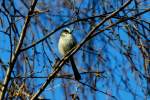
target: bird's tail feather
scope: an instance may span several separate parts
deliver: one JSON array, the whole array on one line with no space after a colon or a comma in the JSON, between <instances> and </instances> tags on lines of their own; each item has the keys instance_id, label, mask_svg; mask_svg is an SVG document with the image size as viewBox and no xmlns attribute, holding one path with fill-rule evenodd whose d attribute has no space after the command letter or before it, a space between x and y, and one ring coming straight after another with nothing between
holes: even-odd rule
<instances>
[{"instance_id":1,"label":"bird's tail feather","mask_svg":"<svg viewBox=\"0 0 150 100\"><path fill-rule=\"evenodd\" d=\"M73 57L70 57L70 59L72 67L74 73L75 79L79 81L81 78L81 77L75 64Z\"/></svg>"}]
</instances>

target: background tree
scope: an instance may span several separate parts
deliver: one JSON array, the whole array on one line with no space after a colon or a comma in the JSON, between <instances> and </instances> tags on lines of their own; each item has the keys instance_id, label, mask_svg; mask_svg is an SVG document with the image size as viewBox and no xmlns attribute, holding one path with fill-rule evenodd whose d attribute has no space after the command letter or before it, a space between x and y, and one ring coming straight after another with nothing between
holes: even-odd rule
<instances>
[{"instance_id":1,"label":"background tree","mask_svg":"<svg viewBox=\"0 0 150 100\"><path fill-rule=\"evenodd\" d=\"M150 57L150 7L150 0L52 0L0 0L0 74L0 99L33 99L42 98L55 100L66 99L96 100L99 99L116 99L120 100L124 99L148 99L150 92L150 71L149 67ZM72 50L63 59L59 54L57 46L61 30L65 28L66 26L73 30L73 34L76 38L78 42L77 47ZM73 73L69 63L66 63L67 59L74 54L76 64L80 72L82 80L78 81L74 79Z\"/></svg>"}]
</instances>

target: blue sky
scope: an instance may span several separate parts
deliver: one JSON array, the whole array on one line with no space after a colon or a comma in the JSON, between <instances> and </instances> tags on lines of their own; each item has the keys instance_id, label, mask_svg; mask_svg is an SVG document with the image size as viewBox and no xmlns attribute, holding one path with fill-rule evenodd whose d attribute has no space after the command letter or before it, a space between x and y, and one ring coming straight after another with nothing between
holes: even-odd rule
<instances>
[{"instance_id":1,"label":"blue sky","mask_svg":"<svg viewBox=\"0 0 150 100\"><path fill-rule=\"evenodd\" d=\"M113 30L108 30L97 36L92 39L89 43L85 44L83 49L88 50L88 46L94 48L94 54L90 54L81 50L76 53L74 57L80 72L87 71L91 66L90 70L99 71L105 71L104 78L98 78L96 83L97 89L111 94L119 100L134 100L132 99L140 100L145 98L144 94L142 89L146 87L146 80L138 77L139 73L137 73L131 70L131 66L127 58L123 55L127 50L122 48L122 44L117 40L120 39L125 46L131 46L133 55L132 58L136 60L132 61L137 65L137 69L144 73L143 64L143 60L139 50L131 38L127 34L126 30L125 23L119 24L120 28L116 26L112 28L116 31L112 33ZM62 1L55 0L52 2L48 0L44 0L39 0L39 1L35 9L41 9L39 10L48 9L50 11L33 17L38 19L37 20L33 19L31 20L24 43L24 48L27 44L31 44L41 38L46 34L50 32L66 21L70 22L77 18L84 18L92 16L93 12L91 9L87 10L88 6L94 7L89 5L90 0L78 0L75 3L75 7L80 11L78 16L76 16L75 12L69 9L63 5ZM25 56L29 57L31 66L32 64L35 66L32 66L35 73L33 76L47 76L53 71L52 66L54 63L56 58L59 57L61 58L58 51L57 45L61 29L53 34L51 37L47 38L47 40L24 52L19 57L17 61L18 63L23 62L19 67L23 67L19 71L22 76L26 76L26 70L30 76L30 66L23 60ZM42 94L47 98L56 100L65 99L63 86L65 82L70 90L69 93L77 93L80 98L84 100L84 96L80 93L86 94L87 100L93 100L95 93L97 100L102 99L108 99L108 96L100 92L91 92L90 88L82 85L74 81L65 79L64 80L57 78L52 82L48 86ZM2 31L6 31L9 25L4 15L0 12L0 19L4 20L3 25L4 26L0 25L0 58L7 66L10 58L10 46L9 37ZM90 21L83 22L79 22L69 26L67 26L73 30L73 34L78 42L79 43L87 34L90 30L91 26ZM34 83L35 88L34 92L36 92L46 79L47 78L36 78L32 80L30 78L26 81L32 88ZM14 0L16 9L18 9L23 15L27 15L27 8L18 0ZM16 18L15 21L19 34L20 35L23 26L24 20L23 18ZM94 0L96 4L96 8L95 15L103 14L104 13L102 4L99 7L100 1ZM82 75L82 82L92 85L95 77L91 78L91 80L87 80L87 75ZM64 65L63 71L73 74L70 65ZM150 22L150 13L147 13L142 16L145 21ZM118 5L113 7L116 9L120 7L120 3L115 0L111 1L112 5ZM0 67L0 81L4 80L4 71ZM150 3L148 0L147 5L141 4L140 8L144 9L147 8ZM98 56L99 55L103 56L103 60L99 63ZM14 70L15 74L18 70L18 65L16 63ZM106 5L108 8L104 8L110 12L109 3L107 1ZM98 29L102 29L111 23L108 22L103 26ZM20 38L16 34L12 32L12 38L15 37ZM96 19L95 24L99 23L103 19ZM134 4L133 1L129 8L134 8ZM81 88L77 90L78 85L86 91L83 92ZM132 93L132 92L137 94L136 98ZM110 37L115 40L109 40L109 36ZM129 22L132 27L133 22ZM123 15L123 12L118 14ZM42 5L43 1L46 3ZM10 10L13 15L13 11ZM129 13L130 16L133 13ZM116 19L111 20L115 21ZM46 30L47 32L43 31ZM45 51L45 53L42 52Z\"/></svg>"}]
</instances>

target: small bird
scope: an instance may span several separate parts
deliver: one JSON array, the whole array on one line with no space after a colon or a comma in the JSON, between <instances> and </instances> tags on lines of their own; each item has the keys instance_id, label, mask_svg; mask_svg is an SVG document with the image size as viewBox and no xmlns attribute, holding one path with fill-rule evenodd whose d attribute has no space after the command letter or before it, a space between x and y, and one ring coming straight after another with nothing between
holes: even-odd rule
<instances>
[{"instance_id":1,"label":"small bird","mask_svg":"<svg viewBox=\"0 0 150 100\"><path fill-rule=\"evenodd\" d=\"M72 33L70 29L69 28L65 28L67 29L64 29L61 33L58 44L58 48L61 55L64 56L74 47L75 47L77 43L75 39L71 33ZM76 66L72 55L69 59L71 63L75 78L75 79L79 81L81 78L81 77Z\"/></svg>"}]
</instances>

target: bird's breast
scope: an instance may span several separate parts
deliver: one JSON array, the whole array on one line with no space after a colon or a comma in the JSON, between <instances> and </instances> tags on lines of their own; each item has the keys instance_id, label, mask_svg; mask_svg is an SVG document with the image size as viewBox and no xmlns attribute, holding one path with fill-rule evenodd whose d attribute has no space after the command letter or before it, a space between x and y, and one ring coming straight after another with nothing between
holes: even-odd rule
<instances>
[{"instance_id":1,"label":"bird's breast","mask_svg":"<svg viewBox=\"0 0 150 100\"><path fill-rule=\"evenodd\" d=\"M59 39L59 43L58 47L61 54L64 55L74 47L74 39L71 37L64 37L66 38L61 38Z\"/></svg>"}]
</instances>

